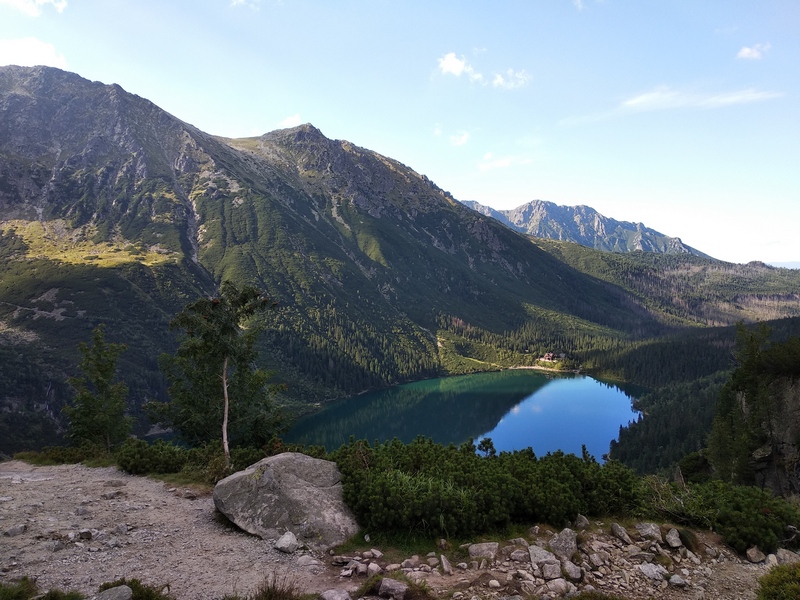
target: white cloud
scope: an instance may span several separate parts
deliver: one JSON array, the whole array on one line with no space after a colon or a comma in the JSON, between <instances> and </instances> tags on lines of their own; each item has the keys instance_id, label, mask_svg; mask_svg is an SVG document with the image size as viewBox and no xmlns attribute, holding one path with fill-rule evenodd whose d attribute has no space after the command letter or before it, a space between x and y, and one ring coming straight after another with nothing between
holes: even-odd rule
<instances>
[{"instance_id":1,"label":"white cloud","mask_svg":"<svg viewBox=\"0 0 800 600\"><path fill-rule=\"evenodd\" d=\"M41 16L43 6L51 5L57 12L62 13L68 4L66 0L0 0L0 5L5 5L20 11L30 16L35 17Z\"/></svg>"},{"instance_id":2,"label":"white cloud","mask_svg":"<svg viewBox=\"0 0 800 600\"><path fill-rule=\"evenodd\" d=\"M757 60L762 58L764 53L766 53L771 47L771 43L767 43L763 44L756 44L751 47L742 47L737 54L737 58L746 59L752 59Z\"/></svg>"},{"instance_id":3,"label":"white cloud","mask_svg":"<svg viewBox=\"0 0 800 600\"><path fill-rule=\"evenodd\" d=\"M530 75L525 70L515 71L509 68L505 74L495 74L491 86L510 90L519 88L524 86L530 81Z\"/></svg>"},{"instance_id":4,"label":"white cloud","mask_svg":"<svg viewBox=\"0 0 800 600\"><path fill-rule=\"evenodd\" d=\"M434 136L439 137L442 135L443 131L441 126L438 122L434 125L433 132Z\"/></svg>"},{"instance_id":5,"label":"white cloud","mask_svg":"<svg viewBox=\"0 0 800 600\"><path fill-rule=\"evenodd\" d=\"M524 156L511 156L497 157L490 153L486 153L478 165L479 171L484 172L500 169L526 165L534 162L531 158Z\"/></svg>"},{"instance_id":6,"label":"white cloud","mask_svg":"<svg viewBox=\"0 0 800 600\"><path fill-rule=\"evenodd\" d=\"M30 66L43 65L67 69L67 62L63 54L59 54L53 45L34 38L22 38L24 39L0 40L0 65L9 65Z\"/></svg>"},{"instance_id":7,"label":"white cloud","mask_svg":"<svg viewBox=\"0 0 800 600\"><path fill-rule=\"evenodd\" d=\"M303 123L299 114L295 114L285 118L278 123L278 128L289 128L298 126Z\"/></svg>"},{"instance_id":8,"label":"white cloud","mask_svg":"<svg viewBox=\"0 0 800 600\"><path fill-rule=\"evenodd\" d=\"M702 94L670 89L666 86L660 86L654 90L635 96L624 101L620 104L619 108L628 111L646 111L661 110L690 107L699 108L713 108L741 104L747 104L782 97L783 93L762 91L751 88L736 91L713 94Z\"/></svg>"},{"instance_id":9,"label":"white cloud","mask_svg":"<svg viewBox=\"0 0 800 600\"><path fill-rule=\"evenodd\" d=\"M582 11L584 7L583 0L572 0L574 6L580 11Z\"/></svg>"},{"instance_id":10,"label":"white cloud","mask_svg":"<svg viewBox=\"0 0 800 600\"><path fill-rule=\"evenodd\" d=\"M261 0L230 0L230 5L233 7L241 6L245 6L254 10L259 10L260 8Z\"/></svg>"},{"instance_id":11,"label":"white cloud","mask_svg":"<svg viewBox=\"0 0 800 600\"><path fill-rule=\"evenodd\" d=\"M479 73L463 58L458 58L453 51L438 59L438 63L439 69L442 74L451 74L459 77L463 74L467 76L470 81L479 82L483 82L483 75Z\"/></svg>"},{"instance_id":12,"label":"white cloud","mask_svg":"<svg viewBox=\"0 0 800 600\"><path fill-rule=\"evenodd\" d=\"M465 131L461 131L456 134L449 137L451 145L456 146L462 146L466 144L469 140L469 133Z\"/></svg>"}]
</instances>

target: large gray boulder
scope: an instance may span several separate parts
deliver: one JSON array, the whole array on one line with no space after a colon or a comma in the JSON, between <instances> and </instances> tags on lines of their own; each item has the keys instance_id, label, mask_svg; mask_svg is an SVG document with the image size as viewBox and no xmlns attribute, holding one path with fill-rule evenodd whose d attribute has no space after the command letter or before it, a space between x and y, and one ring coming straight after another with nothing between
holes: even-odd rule
<instances>
[{"instance_id":1,"label":"large gray boulder","mask_svg":"<svg viewBox=\"0 0 800 600\"><path fill-rule=\"evenodd\" d=\"M356 520L342 499L341 475L335 463L296 453L283 453L263 460L218 482L212 494L216 508L240 528L264 539L274 538L276 531L292 531L300 542L315 550L323 550L340 544L359 531Z\"/></svg>"}]
</instances>

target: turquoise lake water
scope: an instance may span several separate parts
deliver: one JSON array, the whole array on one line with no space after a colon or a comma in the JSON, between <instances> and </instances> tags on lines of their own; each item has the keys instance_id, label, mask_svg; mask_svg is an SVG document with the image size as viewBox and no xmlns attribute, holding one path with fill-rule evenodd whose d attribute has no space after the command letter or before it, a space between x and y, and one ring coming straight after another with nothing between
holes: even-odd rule
<instances>
[{"instance_id":1,"label":"turquoise lake water","mask_svg":"<svg viewBox=\"0 0 800 600\"><path fill-rule=\"evenodd\" d=\"M497 451L510 451L531 447L538 456L557 450L580 455L582 444L599 460L608 452L610 440L617 438L620 426L639 417L631 407L632 396L619 387L583 375L558 375L521 369L420 381L333 402L318 413L299 420L284 437L285 441L326 446L331 451L351 438L383 441L395 438L408 442L421 435L443 444L460 444L472 437L476 443L485 436L491 438Z\"/></svg>"}]
</instances>

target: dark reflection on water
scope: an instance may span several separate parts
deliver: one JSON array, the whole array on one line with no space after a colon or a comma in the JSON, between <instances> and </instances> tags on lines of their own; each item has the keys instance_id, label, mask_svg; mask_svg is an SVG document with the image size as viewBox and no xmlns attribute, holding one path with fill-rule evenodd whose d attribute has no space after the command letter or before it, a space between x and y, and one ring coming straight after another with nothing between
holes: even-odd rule
<instances>
[{"instance_id":1,"label":"dark reflection on water","mask_svg":"<svg viewBox=\"0 0 800 600\"><path fill-rule=\"evenodd\" d=\"M351 438L383 441L395 438L408 442L421 435L443 444L459 444L470 438L491 437L498 451L520 449L530 446L539 455L560 449L580 455L582 443L599 459L608 449L610 440L616 438L620 426L637 417L631 408L631 398L615 386L582 376L556 376L528 370L511 370L500 372L451 377L411 383L335 402L320 412L298 421L285 437L285 441L326 446L331 451Z\"/></svg>"}]
</instances>

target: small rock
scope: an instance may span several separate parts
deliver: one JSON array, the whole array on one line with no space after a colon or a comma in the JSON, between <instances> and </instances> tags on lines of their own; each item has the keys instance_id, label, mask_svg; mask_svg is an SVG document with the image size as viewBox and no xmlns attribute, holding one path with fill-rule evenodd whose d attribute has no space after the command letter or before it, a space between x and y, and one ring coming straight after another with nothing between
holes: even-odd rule
<instances>
[{"instance_id":1,"label":"small rock","mask_svg":"<svg viewBox=\"0 0 800 600\"><path fill-rule=\"evenodd\" d=\"M660 565L652 563L644 563L642 564L636 565L637 569L650 579L656 581L662 581L667 574L668 576L668 571Z\"/></svg>"},{"instance_id":2,"label":"small rock","mask_svg":"<svg viewBox=\"0 0 800 600\"><path fill-rule=\"evenodd\" d=\"M557 579L562 577L561 569L561 565L557 563L546 563L541 565L541 569L544 580L550 580Z\"/></svg>"},{"instance_id":3,"label":"small rock","mask_svg":"<svg viewBox=\"0 0 800 600\"><path fill-rule=\"evenodd\" d=\"M633 543L627 532L623 527L616 523L612 523L611 527L611 531L613 535L628 545L630 545Z\"/></svg>"},{"instance_id":4,"label":"small rock","mask_svg":"<svg viewBox=\"0 0 800 600\"><path fill-rule=\"evenodd\" d=\"M571 561L564 561L561 566L563 572L569 580L577 582L581 580L582 576L581 569Z\"/></svg>"},{"instance_id":5,"label":"small rock","mask_svg":"<svg viewBox=\"0 0 800 600\"><path fill-rule=\"evenodd\" d=\"M274 547L279 551L290 554L296 551L301 545L298 541L295 535L290 531L288 531L276 541Z\"/></svg>"},{"instance_id":6,"label":"small rock","mask_svg":"<svg viewBox=\"0 0 800 600\"><path fill-rule=\"evenodd\" d=\"M3 532L3 535L7 537L15 537L24 533L27 529L27 524L18 524L10 528Z\"/></svg>"},{"instance_id":7,"label":"small rock","mask_svg":"<svg viewBox=\"0 0 800 600\"><path fill-rule=\"evenodd\" d=\"M327 590L321 593L320 596L322 600L351 600L350 594L346 590L334 589L330 589L332 590Z\"/></svg>"},{"instance_id":8,"label":"small rock","mask_svg":"<svg viewBox=\"0 0 800 600\"><path fill-rule=\"evenodd\" d=\"M100 592L95 598L97 600L131 600L133 593L132 589L125 585L120 585Z\"/></svg>"},{"instance_id":9,"label":"small rock","mask_svg":"<svg viewBox=\"0 0 800 600\"><path fill-rule=\"evenodd\" d=\"M679 548L683 545L678 531L674 528L669 530L669 531L666 537L666 541L668 545L672 548Z\"/></svg>"},{"instance_id":10,"label":"small rock","mask_svg":"<svg viewBox=\"0 0 800 600\"><path fill-rule=\"evenodd\" d=\"M92 531L89 529L81 529L78 533L78 538L84 540L91 540L92 538Z\"/></svg>"},{"instance_id":11,"label":"small rock","mask_svg":"<svg viewBox=\"0 0 800 600\"><path fill-rule=\"evenodd\" d=\"M453 571L452 566L449 560L444 555L440 555L441 566L441 570L443 574L448 575L452 575Z\"/></svg>"},{"instance_id":12,"label":"small rock","mask_svg":"<svg viewBox=\"0 0 800 600\"><path fill-rule=\"evenodd\" d=\"M779 564L791 564L795 563L800 562L800 554L781 548L776 551L776 557Z\"/></svg>"},{"instance_id":13,"label":"small rock","mask_svg":"<svg viewBox=\"0 0 800 600\"><path fill-rule=\"evenodd\" d=\"M643 538L655 541L659 543L663 543L663 538L659 527L654 523L645 522L643 523L637 523L635 526L636 529Z\"/></svg>"},{"instance_id":14,"label":"small rock","mask_svg":"<svg viewBox=\"0 0 800 600\"><path fill-rule=\"evenodd\" d=\"M517 546L522 546L525 548L529 547L529 542L523 538L516 538L509 540L509 544L510 543Z\"/></svg>"},{"instance_id":15,"label":"small rock","mask_svg":"<svg viewBox=\"0 0 800 600\"><path fill-rule=\"evenodd\" d=\"M370 576L380 574L383 570L379 564L372 562L367 567L367 575Z\"/></svg>"},{"instance_id":16,"label":"small rock","mask_svg":"<svg viewBox=\"0 0 800 600\"><path fill-rule=\"evenodd\" d=\"M496 557L499 546L498 542L484 542L486 543L472 544L469 546L468 551L470 558L486 558L493 561Z\"/></svg>"},{"instance_id":17,"label":"small rock","mask_svg":"<svg viewBox=\"0 0 800 600\"><path fill-rule=\"evenodd\" d=\"M566 528L559 533L553 536L549 544L553 553L563 560L570 560L577 551L577 535L572 529Z\"/></svg>"},{"instance_id":18,"label":"small rock","mask_svg":"<svg viewBox=\"0 0 800 600\"><path fill-rule=\"evenodd\" d=\"M439 564L439 559L434 556L427 559L427 564L431 567L437 567Z\"/></svg>"},{"instance_id":19,"label":"small rock","mask_svg":"<svg viewBox=\"0 0 800 600\"><path fill-rule=\"evenodd\" d=\"M673 575L669 578L668 582L669 586L678 587L682 588L688 585L687 581L678 575Z\"/></svg>"},{"instance_id":20,"label":"small rock","mask_svg":"<svg viewBox=\"0 0 800 600\"><path fill-rule=\"evenodd\" d=\"M544 563L559 563L558 558L552 553L536 545L530 545L528 549L531 563L535 565L540 565Z\"/></svg>"},{"instance_id":21,"label":"small rock","mask_svg":"<svg viewBox=\"0 0 800 600\"><path fill-rule=\"evenodd\" d=\"M590 526L590 522L584 515L578 514L575 521L574 526L576 530L581 530L585 529Z\"/></svg>"},{"instance_id":22,"label":"small rock","mask_svg":"<svg viewBox=\"0 0 800 600\"><path fill-rule=\"evenodd\" d=\"M760 550L757 546L753 546L746 551L746 555L748 560L753 563L759 563L765 561L766 557Z\"/></svg>"},{"instance_id":23,"label":"small rock","mask_svg":"<svg viewBox=\"0 0 800 600\"><path fill-rule=\"evenodd\" d=\"M488 583L489 588L492 589L500 589L501 585L499 581L495 579L491 579Z\"/></svg>"},{"instance_id":24,"label":"small rock","mask_svg":"<svg viewBox=\"0 0 800 600\"><path fill-rule=\"evenodd\" d=\"M512 552L509 557L512 561L521 562L530 562L530 555L528 549L522 550L524 549L517 549Z\"/></svg>"},{"instance_id":25,"label":"small rock","mask_svg":"<svg viewBox=\"0 0 800 600\"><path fill-rule=\"evenodd\" d=\"M402 582L386 577L384 577L381 581L378 592L378 595L382 597L390 597L396 600L403 600L408 589L408 585Z\"/></svg>"},{"instance_id":26,"label":"small rock","mask_svg":"<svg viewBox=\"0 0 800 600\"><path fill-rule=\"evenodd\" d=\"M322 562L312 556L308 555L303 555L298 558L297 563L298 566L303 568L312 567L319 567L323 566Z\"/></svg>"},{"instance_id":27,"label":"small rock","mask_svg":"<svg viewBox=\"0 0 800 600\"><path fill-rule=\"evenodd\" d=\"M576 590L575 586L562 578L558 578L547 582L546 586L548 590L558 595L566 595L572 593Z\"/></svg>"},{"instance_id":28,"label":"small rock","mask_svg":"<svg viewBox=\"0 0 800 600\"><path fill-rule=\"evenodd\" d=\"M379 551L381 550L375 549L374 548L369 551L372 553L373 558L377 559L381 559L383 556L383 552Z\"/></svg>"}]
</instances>

